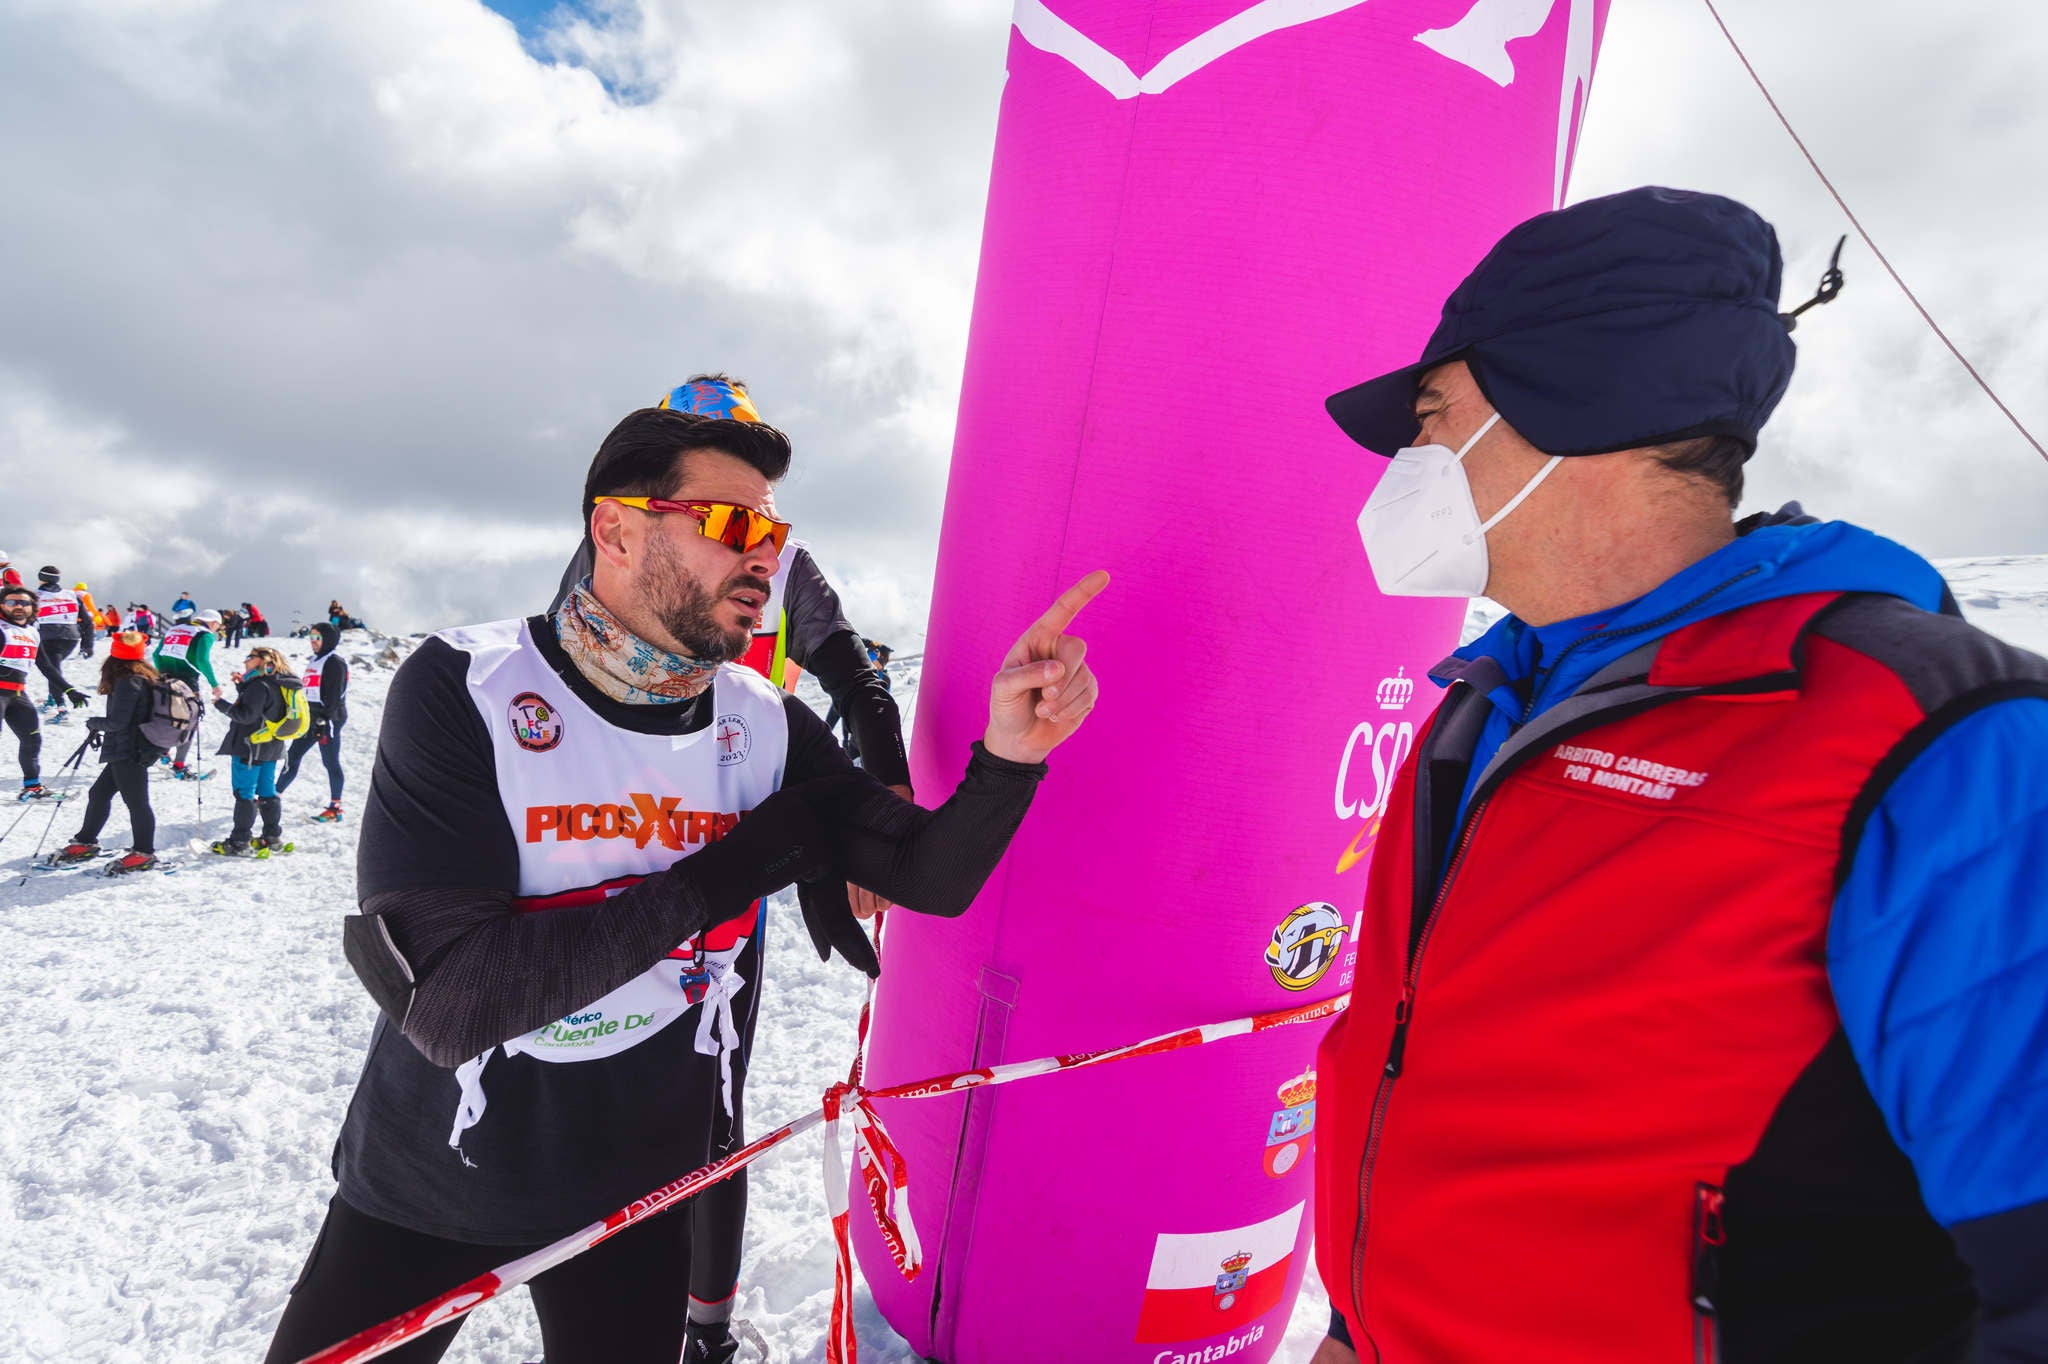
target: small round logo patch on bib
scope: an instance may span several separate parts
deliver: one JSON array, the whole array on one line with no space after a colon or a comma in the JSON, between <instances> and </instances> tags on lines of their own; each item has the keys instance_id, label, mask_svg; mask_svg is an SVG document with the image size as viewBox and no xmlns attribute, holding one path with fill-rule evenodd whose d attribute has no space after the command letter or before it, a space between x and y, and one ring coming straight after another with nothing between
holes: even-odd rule
<instances>
[{"instance_id":1,"label":"small round logo patch on bib","mask_svg":"<svg viewBox=\"0 0 2048 1364\"><path fill-rule=\"evenodd\" d=\"M714 723L713 734L719 766L729 766L746 761L751 751L751 732L744 719L735 713L718 716Z\"/></svg>"},{"instance_id":2,"label":"small round logo patch on bib","mask_svg":"<svg viewBox=\"0 0 2048 1364\"><path fill-rule=\"evenodd\" d=\"M510 704L508 715L513 736L523 750L538 753L547 752L558 746L563 737L564 727L559 711L538 694L530 691L518 694Z\"/></svg>"}]
</instances>

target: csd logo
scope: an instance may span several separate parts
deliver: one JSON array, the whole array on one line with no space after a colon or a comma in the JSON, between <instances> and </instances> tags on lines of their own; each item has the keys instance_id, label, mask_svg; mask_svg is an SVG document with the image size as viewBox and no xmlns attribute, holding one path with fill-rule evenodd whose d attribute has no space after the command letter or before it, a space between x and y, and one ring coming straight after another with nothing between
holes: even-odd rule
<instances>
[{"instance_id":1,"label":"csd logo","mask_svg":"<svg viewBox=\"0 0 2048 1364\"><path fill-rule=\"evenodd\" d=\"M1294 909L1275 929L1265 954L1265 960L1276 983L1291 991L1304 991L1320 980L1336 960L1347 928L1335 907L1327 903L1313 902Z\"/></svg>"}]
</instances>

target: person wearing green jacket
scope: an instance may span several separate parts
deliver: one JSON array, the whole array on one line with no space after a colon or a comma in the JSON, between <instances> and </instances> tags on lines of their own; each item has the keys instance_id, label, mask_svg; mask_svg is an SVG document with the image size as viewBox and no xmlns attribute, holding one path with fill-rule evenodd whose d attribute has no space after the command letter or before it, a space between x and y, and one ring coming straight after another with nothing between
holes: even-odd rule
<instances>
[{"instance_id":1,"label":"person wearing green jacket","mask_svg":"<svg viewBox=\"0 0 2048 1364\"><path fill-rule=\"evenodd\" d=\"M223 689L212 668L212 653L215 635L221 621L219 611L207 610L198 613L190 622L173 625L164 634L153 655L154 666L163 677L184 680L197 694L203 682L216 700L222 696ZM172 757L172 775L178 779L199 780L203 775L189 770L186 764L191 747L198 736L200 725L195 724Z\"/></svg>"}]
</instances>

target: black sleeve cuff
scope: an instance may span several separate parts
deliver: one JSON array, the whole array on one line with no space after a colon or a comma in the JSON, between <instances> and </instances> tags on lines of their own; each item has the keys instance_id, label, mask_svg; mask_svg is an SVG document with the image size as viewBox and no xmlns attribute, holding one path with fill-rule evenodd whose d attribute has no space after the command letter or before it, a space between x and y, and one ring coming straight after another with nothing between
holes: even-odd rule
<instances>
[{"instance_id":1,"label":"black sleeve cuff","mask_svg":"<svg viewBox=\"0 0 2048 1364\"><path fill-rule=\"evenodd\" d=\"M1005 759L991 753L980 739L971 744L970 772L978 771L1005 778L1027 778L1035 782L1044 778L1049 773L1049 767L1045 761L1027 764Z\"/></svg>"},{"instance_id":2,"label":"black sleeve cuff","mask_svg":"<svg viewBox=\"0 0 2048 1364\"><path fill-rule=\"evenodd\" d=\"M1982 1364L2018 1364L2022 1361L2048 1358L2048 1199L1986 1217L1960 1222L1950 1228L1960 1253L1974 1274L1982 1304L1979 1339Z\"/></svg>"},{"instance_id":3,"label":"black sleeve cuff","mask_svg":"<svg viewBox=\"0 0 2048 1364\"><path fill-rule=\"evenodd\" d=\"M1327 1333L1330 1338L1355 1350L1355 1346L1349 1335L1348 1326L1339 1309L1332 1304L1331 1313L1331 1320Z\"/></svg>"}]
</instances>

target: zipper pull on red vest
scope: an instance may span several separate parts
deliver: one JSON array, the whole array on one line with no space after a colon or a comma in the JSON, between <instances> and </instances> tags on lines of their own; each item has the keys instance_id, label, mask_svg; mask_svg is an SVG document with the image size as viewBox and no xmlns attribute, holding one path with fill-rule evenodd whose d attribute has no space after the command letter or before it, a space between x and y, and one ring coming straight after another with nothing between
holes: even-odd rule
<instances>
[{"instance_id":1,"label":"zipper pull on red vest","mask_svg":"<svg viewBox=\"0 0 2048 1364\"><path fill-rule=\"evenodd\" d=\"M1385 1067L1385 1076L1390 1079L1399 1077L1401 1070L1409 1024L1412 1017L1413 1005L1413 986L1405 986L1395 1012L1395 1026Z\"/></svg>"}]
</instances>

